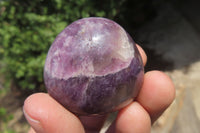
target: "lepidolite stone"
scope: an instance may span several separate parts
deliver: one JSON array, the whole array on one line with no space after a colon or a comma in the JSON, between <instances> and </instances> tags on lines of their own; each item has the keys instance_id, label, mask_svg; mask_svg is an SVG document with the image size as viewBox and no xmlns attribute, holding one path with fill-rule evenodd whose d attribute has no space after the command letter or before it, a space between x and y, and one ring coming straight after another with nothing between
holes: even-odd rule
<instances>
[{"instance_id":1,"label":"lepidolite stone","mask_svg":"<svg viewBox=\"0 0 200 133\"><path fill-rule=\"evenodd\" d=\"M141 87L143 80L143 66L141 58L134 42L125 30L115 22L108 19L92 17L78 20L74 22L64 29L56 38L49 50L46 60L44 70L44 76L45 84L49 94L67 109L76 114L83 115L103 114L120 109L130 103L137 95Z\"/></svg>"}]
</instances>

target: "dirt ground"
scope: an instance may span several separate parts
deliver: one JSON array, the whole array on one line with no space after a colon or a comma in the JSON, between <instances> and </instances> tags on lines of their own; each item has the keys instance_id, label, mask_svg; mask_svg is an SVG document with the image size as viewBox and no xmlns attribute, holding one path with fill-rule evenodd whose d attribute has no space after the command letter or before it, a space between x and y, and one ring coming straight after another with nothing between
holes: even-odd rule
<instances>
[{"instance_id":1,"label":"dirt ground","mask_svg":"<svg viewBox=\"0 0 200 133\"><path fill-rule=\"evenodd\" d=\"M29 126L26 121L23 115L22 107L23 105L24 99L26 98L25 95L23 95L16 91L13 92L13 90L11 94L11 92L7 92L6 94L0 94L0 107L6 109L6 116L4 117L11 116L12 116L12 118L6 122L2 120L0 120L0 132L2 133L6 133L8 132L5 131L10 131L8 133L12 133L11 131L14 131L13 133L23 133L27 133Z\"/></svg>"}]
</instances>

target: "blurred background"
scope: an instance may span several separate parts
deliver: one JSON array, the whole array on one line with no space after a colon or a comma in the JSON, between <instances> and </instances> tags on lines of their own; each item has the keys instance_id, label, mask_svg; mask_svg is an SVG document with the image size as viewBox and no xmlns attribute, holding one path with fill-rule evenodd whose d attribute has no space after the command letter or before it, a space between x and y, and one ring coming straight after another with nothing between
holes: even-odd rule
<instances>
[{"instance_id":1,"label":"blurred background","mask_svg":"<svg viewBox=\"0 0 200 133\"><path fill-rule=\"evenodd\" d=\"M155 70L162 70L172 78L176 88L176 99L169 108L155 123L152 128L152 133L200 133L200 53L200 1L196 0L105 0L43 0L36 0L32 1L28 0L0 0L0 133L26 133L29 127L22 113L22 108L25 98L33 93L46 91L43 82L43 68L47 52L51 44L54 40L58 33L62 31L67 25L76 20L81 18L94 16L110 18L124 27L137 43L143 47L148 57L148 62L145 71ZM109 125L109 121L105 124L105 128Z\"/></svg>"}]
</instances>

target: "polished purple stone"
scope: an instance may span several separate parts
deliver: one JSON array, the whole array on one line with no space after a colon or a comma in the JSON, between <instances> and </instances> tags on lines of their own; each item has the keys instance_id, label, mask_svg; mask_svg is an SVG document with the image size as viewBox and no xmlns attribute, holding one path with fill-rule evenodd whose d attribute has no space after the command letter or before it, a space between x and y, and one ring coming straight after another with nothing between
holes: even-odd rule
<instances>
[{"instance_id":1,"label":"polished purple stone","mask_svg":"<svg viewBox=\"0 0 200 133\"><path fill-rule=\"evenodd\" d=\"M108 19L95 17L85 18L74 22L64 29L56 38L49 50L46 60L44 70L44 81L49 94L67 109L76 114L81 115L88 115L108 113L122 108L134 100L138 93L143 82L143 77L144 73L142 60L134 42L125 30L115 22Z\"/></svg>"}]
</instances>

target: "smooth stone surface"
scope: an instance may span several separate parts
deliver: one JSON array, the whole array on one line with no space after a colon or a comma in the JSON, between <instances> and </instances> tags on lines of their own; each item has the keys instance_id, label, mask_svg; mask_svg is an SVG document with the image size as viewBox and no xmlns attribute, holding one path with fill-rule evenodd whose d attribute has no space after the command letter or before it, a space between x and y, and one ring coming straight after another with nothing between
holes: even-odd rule
<instances>
[{"instance_id":1,"label":"smooth stone surface","mask_svg":"<svg viewBox=\"0 0 200 133\"><path fill-rule=\"evenodd\" d=\"M76 21L64 29L56 38L49 50L46 60L44 70L44 76L45 84L49 94L65 107L69 110L77 114L83 115L100 114L114 111L123 107L130 103L137 95L141 87L143 80L143 63L134 42L125 30L115 22L104 18L87 18Z\"/></svg>"}]
</instances>

